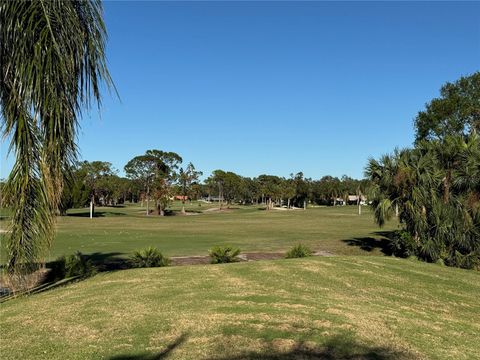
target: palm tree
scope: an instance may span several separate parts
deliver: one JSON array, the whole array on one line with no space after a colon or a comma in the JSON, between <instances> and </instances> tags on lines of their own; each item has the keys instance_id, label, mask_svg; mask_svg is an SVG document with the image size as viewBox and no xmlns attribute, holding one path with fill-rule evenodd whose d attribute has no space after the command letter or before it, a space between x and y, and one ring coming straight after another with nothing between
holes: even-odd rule
<instances>
[{"instance_id":1,"label":"palm tree","mask_svg":"<svg viewBox=\"0 0 480 360\"><path fill-rule=\"evenodd\" d=\"M203 174L201 171L197 171L191 161L186 168L180 168L178 176L181 190L182 200L182 206L181 213L185 215L185 202L188 195L191 189L192 184Z\"/></svg>"},{"instance_id":2,"label":"palm tree","mask_svg":"<svg viewBox=\"0 0 480 360\"><path fill-rule=\"evenodd\" d=\"M370 160L365 173L373 183L375 190L372 203L376 221L380 226L393 215L393 203L399 204L399 220L407 236L402 236L400 240L403 246L407 246L420 258L432 262L441 259L450 265L471 268L480 262L480 178L480 142L474 133L465 139L459 136L455 138L446 138L441 141L431 141L419 142L416 148L395 153L391 156L383 156L380 161Z\"/></svg>"},{"instance_id":3,"label":"palm tree","mask_svg":"<svg viewBox=\"0 0 480 360\"><path fill-rule=\"evenodd\" d=\"M106 66L105 51L106 31L102 16L102 6L99 0L77 1L40 1L1 1L0 6L0 99L3 135L11 140L10 150L14 153L15 163L7 181L5 192L13 211L10 232L7 242L7 269L10 274L22 276L36 270L43 260L54 234L55 214L58 208L64 182L71 164L76 158L77 150L75 141L77 125L82 109L89 109L92 101L100 106L101 98L100 90L102 83L111 89L113 85Z\"/></svg>"}]
</instances>

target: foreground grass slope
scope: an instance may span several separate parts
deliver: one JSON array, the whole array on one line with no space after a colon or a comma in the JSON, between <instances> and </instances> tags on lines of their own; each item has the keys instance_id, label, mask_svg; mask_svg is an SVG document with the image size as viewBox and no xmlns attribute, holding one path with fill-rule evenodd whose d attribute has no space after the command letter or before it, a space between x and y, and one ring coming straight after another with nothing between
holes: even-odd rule
<instances>
[{"instance_id":1,"label":"foreground grass slope","mask_svg":"<svg viewBox=\"0 0 480 360\"><path fill-rule=\"evenodd\" d=\"M196 215L159 217L155 215L145 216L143 208L132 206L123 208L97 208L99 218L89 219L87 209L71 210L68 216L59 218L58 231L50 256L51 259L78 250L85 254L98 253L106 254L113 253L117 256L127 256L137 249L149 246L155 246L168 256L205 255L212 246L229 244L240 248L244 251L286 251L300 241L316 250L330 251L335 254L380 254L379 244L376 240L381 238L370 211L365 206L360 217L355 206L320 208L313 208L303 211L260 210L256 207L238 207L226 212L207 211ZM194 204L188 206L191 211L203 211L209 206ZM384 230L394 229L397 223L391 222ZM372 251L366 253L361 247Z\"/></svg>"},{"instance_id":2,"label":"foreground grass slope","mask_svg":"<svg viewBox=\"0 0 480 360\"><path fill-rule=\"evenodd\" d=\"M388 257L364 257L350 256L300 259L218 265L130 270L100 274L90 279L43 293L6 302L1 307L1 346L3 359L212 359L288 359L292 358L313 359L361 358L372 359L478 359L478 335L480 331L480 273Z\"/></svg>"}]
</instances>

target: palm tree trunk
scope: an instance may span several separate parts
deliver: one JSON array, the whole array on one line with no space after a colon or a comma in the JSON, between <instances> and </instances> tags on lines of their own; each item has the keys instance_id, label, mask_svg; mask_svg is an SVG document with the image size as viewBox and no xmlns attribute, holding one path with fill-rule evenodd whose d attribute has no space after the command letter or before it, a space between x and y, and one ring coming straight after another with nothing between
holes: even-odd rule
<instances>
[{"instance_id":1,"label":"palm tree trunk","mask_svg":"<svg viewBox=\"0 0 480 360\"><path fill-rule=\"evenodd\" d=\"M95 198L94 195L92 195L90 203L90 218L92 219L94 215L95 202Z\"/></svg>"},{"instance_id":2,"label":"palm tree trunk","mask_svg":"<svg viewBox=\"0 0 480 360\"><path fill-rule=\"evenodd\" d=\"M148 217L149 213L149 188L147 185L146 201L146 214Z\"/></svg>"},{"instance_id":3,"label":"palm tree trunk","mask_svg":"<svg viewBox=\"0 0 480 360\"><path fill-rule=\"evenodd\" d=\"M449 202L450 194L451 173L451 170L447 170L446 176L444 177L443 182L444 191L443 192L443 201L446 205Z\"/></svg>"},{"instance_id":4,"label":"palm tree trunk","mask_svg":"<svg viewBox=\"0 0 480 360\"><path fill-rule=\"evenodd\" d=\"M157 205L157 214L160 216L164 216L165 214L164 210L160 202Z\"/></svg>"}]
</instances>

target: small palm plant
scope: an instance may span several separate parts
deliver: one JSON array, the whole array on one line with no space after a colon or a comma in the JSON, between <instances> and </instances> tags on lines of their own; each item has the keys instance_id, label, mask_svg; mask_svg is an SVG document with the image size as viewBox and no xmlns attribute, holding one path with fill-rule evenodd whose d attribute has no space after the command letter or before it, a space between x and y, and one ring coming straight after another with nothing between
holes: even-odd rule
<instances>
[{"instance_id":1,"label":"small palm plant","mask_svg":"<svg viewBox=\"0 0 480 360\"><path fill-rule=\"evenodd\" d=\"M300 258L312 256L313 252L309 247L301 244L298 244L288 251L285 257L288 259L291 258Z\"/></svg>"},{"instance_id":2,"label":"small palm plant","mask_svg":"<svg viewBox=\"0 0 480 360\"><path fill-rule=\"evenodd\" d=\"M159 267L168 266L170 263L170 259L162 254L157 248L152 247L148 247L143 249L135 251L133 255L129 261L132 267L140 268Z\"/></svg>"},{"instance_id":3,"label":"small palm plant","mask_svg":"<svg viewBox=\"0 0 480 360\"><path fill-rule=\"evenodd\" d=\"M209 255L211 259L211 263L214 264L226 263L230 263L238 261L238 256L240 253L240 249L229 246L216 246L209 250Z\"/></svg>"},{"instance_id":4,"label":"small palm plant","mask_svg":"<svg viewBox=\"0 0 480 360\"><path fill-rule=\"evenodd\" d=\"M67 256L63 256L57 259L53 264L51 268L51 273L52 279L56 281L67 278L77 277L84 278L92 276L97 273L97 269L94 265L91 259L81 253L78 251L73 254Z\"/></svg>"}]
</instances>

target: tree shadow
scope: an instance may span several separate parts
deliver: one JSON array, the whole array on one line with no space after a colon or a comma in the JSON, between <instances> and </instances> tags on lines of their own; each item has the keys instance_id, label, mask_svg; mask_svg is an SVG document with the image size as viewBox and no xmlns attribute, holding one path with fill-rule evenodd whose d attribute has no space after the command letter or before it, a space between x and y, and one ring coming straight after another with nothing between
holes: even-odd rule
<instances>
[{"instance_id":1,"label":"tree shadow","mask_svg":"<svg viewBox=\"0 0 480 360\"><path fill-rule=\"evenodd\" d=\"M351 359L376 360L408 360L417 358L414 354L386 347L378 346L370 346L359 343L352 339L337 335L329 339L323 346L316 348L306 341L301 341L295 346L286 351L282 351L272 346L265 350L259 352L257 351L245 352L239 355L220 357L212 357L211 360L241 360L246 359L279 360L297 359L310 360L316 359L319 360L347 360Z\"/></svg>"},{"instance_id":2,"label":"tree shadow","mask_svg":"<svg viewBox=\"0 0 480 360\"><path fill-rule=\"evenodd\" d=\"M125 253L117 252L108 252L104 253L100 252L95 252L88 254L82 254L85 259L91 261L94 266L98 272L121 270L131 268L127 258L121 257ZM47 262L46 267L49 269L55 269L58 263L58 260ZM52 271L52 274L46 278L47 282L50 282L55 279L51 277L56 275Z\"/></svg>"},{"instance_id":3,"label":"tree shadow","mask_svg":"<svg viewBox=\"0 0 480 360\"><path fill-rule=\"evenodd\" d=\"M379 236L381 238L367 237L359 237L343 240L342 241L346 243L350 246L356 246L365 251L370 252L376 249L380 249L381 252L386 255L392 255L391 242L395 231L379 231L372 233Z\"/></svg>"},{"instance_id":4,"label":"tree shadow","mask_svg":"<svg viewBox=\"0 0 480 360\"><path fill-rule=\"evenodd\" d=\"M157 353L151 353L129 354L125 354L115 355L109 358L109 360L158 360L168 357L169 353L182 344L187 338L187 334L183 334L180 336L167 346L166 349L161 351Z\"/></svg>"},{"instance_id":5,"label":"tree shadow","mask_svg":"<svg viewBox=\"0 0 480 360\"><path fill-rule=\"evenodd\" d=\"M98 252L94 252L96 253L84 254L87 259L92 261L93 265L96 267L99 272L121 270L132 268L127 258L121 256L125 253L117 252L110 252L106 253Z\"/></svg>"},{"instance_id":6,"label":"tree shadow","mask_svg":"<svg viewBox=\"0 0 480 360\"><path fill-rule=\"evenodd\" d=\"M126 214L121 212L109 211L95 211L93 217L97 217L116 216L126 216ZM91 212L87 211L85 212L71 213L67 213L68 218L69 217L81 217L86 218L90 217L90 213Z\"/></svg>"},{"instance_id":7,"label":"tree shadow","mask_svg":"<svg viewBox=\"0 0 480 360\"><path fill-rule=\"evenodd\" d=\"M283 351L276 347L271 343L267 348L260 351L248 351L237 354L224 355L219 357L213 356L207 358L211 360L244 360L248 359L269 360L287 360L292 359L315 360L351 360L355 359L370 360L412 360L417 357L413 354L391 348L379 346L370 346L362 344L348 337L338 335L330 338L322 347L313 347L308 341L300 341L295 346ZM186 339L186 335L181 335L164 350L158 353L151 353L125 354L115 355L109 358L111 360L159 360L168 357L170 352L182 344ZM222 347L226 347L229 352L231 344L218 344Z\"/></svg>"}]
</instances>

